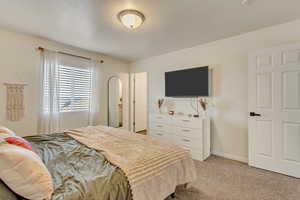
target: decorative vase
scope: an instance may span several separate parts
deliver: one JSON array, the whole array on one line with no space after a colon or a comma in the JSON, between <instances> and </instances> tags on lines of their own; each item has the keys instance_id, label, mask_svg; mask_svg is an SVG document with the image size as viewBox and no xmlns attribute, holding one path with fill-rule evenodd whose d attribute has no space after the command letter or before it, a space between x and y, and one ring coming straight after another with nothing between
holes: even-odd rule
<instances>
[{"instance_id":1,"label":"decorative vase","mask_svg":"<svg viewBox=\"0 0 300 200\"><path fill-rule=\"evenodd\" d=\"M158 109L160 114L163 114L162 110L164 102L164 99L158 99L157 103Z\"/></svg>"}]
</instances>

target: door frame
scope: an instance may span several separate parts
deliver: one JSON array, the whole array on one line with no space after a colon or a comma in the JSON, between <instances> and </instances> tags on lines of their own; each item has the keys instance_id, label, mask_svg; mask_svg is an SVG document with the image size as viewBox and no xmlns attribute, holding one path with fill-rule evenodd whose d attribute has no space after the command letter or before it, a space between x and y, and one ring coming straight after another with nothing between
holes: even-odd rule
<instances>
[{"instance_id":1,"label":"door frame","mask_svg":"<svg viewBox=\"0 0 300 200\"><path fill-rule=\"evenodd\" d=\"M258 51L252 52L248 54L248 89L248 110L247 114L248 120L248 165L253 166L254 164L254 150L253 143L254 145L253 138L255 131L250 127L255 127L255 118L249 116L250 111L251 112L255 112L256 111L252 109L256 106L252 103L256 101L249 98L257 98L255 97L257 96L253 97L252 94L254 84L252 84L252 80L253 66L256 64L254 63L253 63L257 53L262 51L264 50L262 50Z\"/></svg>"},{"instance_id":2,"label":"door frame","mask_svg":"<svg viewBox=\"0 0 300 200\"><path fill-rule=\"evenodd\" d=\"M146 73L147 81L146 87L147 95L146 102L147 108L146 106L147 123L146 130L148 134L149 126L149 119L148 121L149 115L149 73L145 71L140 71L142 72L132 72L129 74L130 84L130 96L129 94L130 101L129 105L130 109L129 116L130 114L129 121L130 125L129 126L130 131L135 132L135 111L135 95L136 97L135 90L135 74L142 73Z\"/></svg>"}]
</instances>

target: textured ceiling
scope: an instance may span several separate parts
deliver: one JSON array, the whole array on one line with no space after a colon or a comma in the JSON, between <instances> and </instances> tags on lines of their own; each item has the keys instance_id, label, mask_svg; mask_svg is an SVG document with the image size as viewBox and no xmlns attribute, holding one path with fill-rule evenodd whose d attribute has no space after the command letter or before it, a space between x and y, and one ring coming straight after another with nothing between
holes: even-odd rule
<instances>
[{"instance_id":1,"label":"textured ceiling","mask_svg":"<svg viewBox=\"0 0 300 200\"><path fill-rule=\"evenodd\" d=\"M236 35L269 26L286 22L300 18L300 0L250 0L250 6L243 6L240 0L0 0L0 26L39 36L81 48L102 53L130 61L141 59L189 47ZM137 9L145 14L146 20L142 27L133 31L128 30L119 23L116 16L122 9Z\"/></svg>"}]
</instances>

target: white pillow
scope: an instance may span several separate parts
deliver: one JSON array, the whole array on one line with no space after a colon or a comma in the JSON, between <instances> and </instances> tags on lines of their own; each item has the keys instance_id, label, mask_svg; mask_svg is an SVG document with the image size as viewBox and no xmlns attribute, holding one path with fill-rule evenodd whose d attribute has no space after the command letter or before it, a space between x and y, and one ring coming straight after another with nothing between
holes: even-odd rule
<instances>
[{"instance_id":1,"label":"white pillow","mask_svg":"<svg viewBox=\"0 0 300 200\"><path fill-rule=\"evenodd\" d=\"M3 126L0 126L0 139L2 139L13 136L16 136L16 134L11 130Z\"/></svg>"},{"instance_id":2,"label":"white pillow","mask_svg":"<svg viewBox=\"0 0 300 200\"><path fill-rule=\"evenodd\" d=\"M37 154L31 151L21 147L12 144L2 143L0 146L0 179L12 190L19 195L27 199L34 200L38 200L51 199L53 191L53 184L51 176L47 169Z\"/></svg>"}]
</instances>

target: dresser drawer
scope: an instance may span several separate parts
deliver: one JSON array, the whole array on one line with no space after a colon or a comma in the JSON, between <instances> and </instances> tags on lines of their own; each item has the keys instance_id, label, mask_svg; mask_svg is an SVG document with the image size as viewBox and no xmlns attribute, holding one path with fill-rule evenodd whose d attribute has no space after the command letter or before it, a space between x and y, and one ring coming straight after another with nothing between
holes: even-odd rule
<instances>
[{"instance_id":1,"label":"dresser drawer","mask_svg":"<svg viewBox=\"0 0 300 200\"><path fill-rule=\"evenodd\" d=\"M166 115L158 114L151 114L150 117L150 121L154 122L163 123L169 123L170 121L170 116Z\"/></svg>"},{"instance_id":2,"label":"dresser drawer","mask_svg":"<svg viewBox=\"0 0 300 200\"><path fill-rule=\"evenodd\" d=\"M186 127L191 128L200 129L202 128L202 124L203 120L198 119L200 118L184 117L178 117L173 120L173 125L181 127Z\"/></svg>"},{"instance_id":3,"label":"dresser drawer","mask_svg":"<svg viewBox=\"0 0 300 200\"><path fill-rule=\"evenodd\" d=\"M150 136L151 136L160 141L168 142L172 142L172 138L169 136L171 135L162 131L152 130L150 130Z\"/></svg>"},{"instance_id":4,"label":"dresser drawer","mask_svg":"<svg viewBox=\"0 0 300 200\"><path fill-rule=\"evenodd\" d=\"M171 129L169 125L162 123L154 122L150 122L150 129L161 131L166 132L171 132L170 128Z\"/></svg>"},{"instance_id":5,"label":"dresser drawer","mask_svg":"<svg viewBox=\"0 0 300 200\"><path fill-rule=\"evenodd\" d=\"M202 133L200 129L189 128L185 127L175 127L174 130L176 134L177 135L181 137L196 138L202 138Z\"/></svg>"},{"instance_id":6,"label":"dresser drawer","mask_svg":"<svg viewBox=\"0 0 300 200\"><path fill-rule=\"evenodd\" d=\"M203 155L203 151L201 147L201 146L198 145L192 142L193 141L185 138L181 138L181 140L176 142L178 146L180 146L182 148L189 150L191 154L193 159L202 160Z\"/></svg>"},{"instance_id":7,"label":"dresser drawer","mask_svg":"<svg viewBox=\"0 0 300 200\"><path fill-rule=\"evenodd\" d=\"M176 136L175 138L176 142L179 146L189 148L190 150L194 150L196 149L200 151L202 146L202 139L200 138L192 138L186 137L180 136L182 137Z\"/></svg>"}]
</instances>

